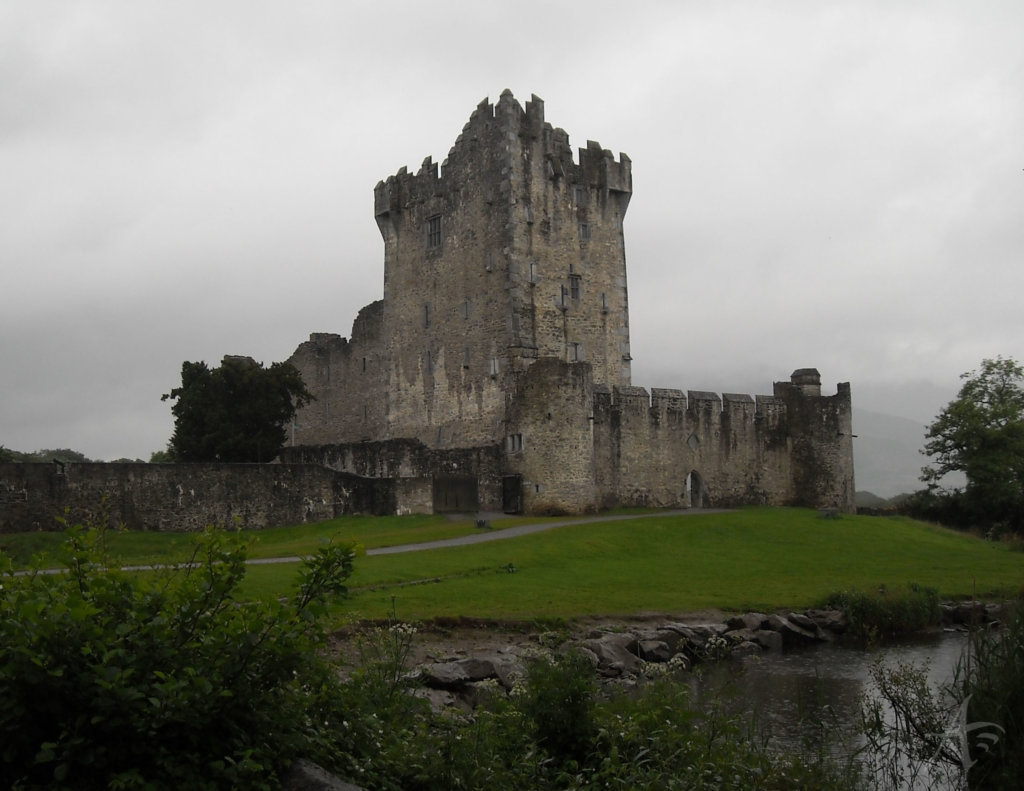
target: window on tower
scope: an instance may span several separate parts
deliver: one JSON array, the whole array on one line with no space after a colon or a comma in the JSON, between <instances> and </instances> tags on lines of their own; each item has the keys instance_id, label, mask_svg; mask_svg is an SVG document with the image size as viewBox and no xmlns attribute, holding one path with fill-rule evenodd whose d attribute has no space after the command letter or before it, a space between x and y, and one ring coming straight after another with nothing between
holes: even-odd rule
<instances>
[{"instance_id":1,"label":"window on tower","mask_svg":"<svg viewBox=\"0 0 1024 791\"><path fill-rule=\"evenodd\" d=\"M435 215L427 218L427 247L432 249L440 247L442 242L442 224L440 215Z\"/></svg>"}]
</instances>

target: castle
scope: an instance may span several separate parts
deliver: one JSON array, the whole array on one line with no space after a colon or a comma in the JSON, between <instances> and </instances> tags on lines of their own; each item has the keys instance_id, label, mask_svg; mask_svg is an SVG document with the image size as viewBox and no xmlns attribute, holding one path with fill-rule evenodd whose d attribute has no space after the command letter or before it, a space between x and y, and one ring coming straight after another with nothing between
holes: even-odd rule
<instances>
[{"instance_id":1,"label":"castle","mask_svg":"<svg viewBox=\"0 0 1024 791\"><path fill-rule=\"evenodd\" d=\"M766 396L636 387L631 384L627 283L623 223L632 192L631 161L589 141L575 159L566 132L545 122L543 102L535 96L523 106L506 90L497 103L481 102L440 167L429 156L414 175L403 168L374 188L374 215L384 242L383 298L360 310L349 337L315 332L290 358L317 399L298 413L282 462L318 464L364 477L395 479L398 511L488 510L531 513L576 513L617 506L733 506L749 504L796 505L854 511L850 385L839 383L836 395L822 396L818 371L800 368Z\"/></svg>"}]
</instances>

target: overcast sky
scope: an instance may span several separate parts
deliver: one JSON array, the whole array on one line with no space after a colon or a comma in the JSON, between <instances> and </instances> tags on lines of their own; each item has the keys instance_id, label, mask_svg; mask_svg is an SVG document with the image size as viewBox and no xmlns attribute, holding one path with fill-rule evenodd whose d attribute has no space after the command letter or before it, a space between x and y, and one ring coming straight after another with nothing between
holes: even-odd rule
<instances>
[{"instance_id":1,"label":"overcast sky","mask_svg":"<svg viewBox=\"0 0 1024 791\"><path fill-rule=\"evenodd\" d=\"M4 0L0 5L0 445L19 450L69 446L97 459L147 457L167 444L173 421L161 394L180 384L180 363L244 353L266 363L286 359L311 332L349 333L357 310L382 294L383 245L373 219L373 184L430 156L442 161L478 102L509 87L522 103L535 93L545 101L547 121L566 130L575 148L592 139L633 160L634 195L625 222L634 385L764 393L798 367L818 367L828 394L838 381L851 381L855 407L928 421L957 393L959 374L1000 353L1024 359L1024 2L1001 2L764 2L414 2Z\"/></svg>"}]
</instances>

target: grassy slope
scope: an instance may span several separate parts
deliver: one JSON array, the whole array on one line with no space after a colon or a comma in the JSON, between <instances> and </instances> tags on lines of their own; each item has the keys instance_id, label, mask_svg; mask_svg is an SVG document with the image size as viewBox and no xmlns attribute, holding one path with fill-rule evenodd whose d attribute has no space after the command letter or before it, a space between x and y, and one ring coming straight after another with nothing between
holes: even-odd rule
<instances>
[{"instance_id":1,"label":"grassy slope","mask_svg":"<svg viewBox=\"0 0 1024 791\"><path fill-rule=\"evenodd\" d=\"M372 548L451 538L480 532L471 518L453 520L441 515L397 517L350 516L298 526L260 530L240 531L249 543L249 558L262 558L310 555L324 542L335 536L340 536L365 548ZM130 565L173 563L188 561L193 546L192 537L186 533L109 531L107 540L111 557ZM11 556L19 567L26 565L33 555L40 554L55 559L63 539L63 532L33 532L0 535L0 550ZM514 517L496 520L491 528L497 530L518 524L554 521L534 518Z\"/></svg>"},{"instance_id":2,"label":"grassy slope","mask_svg":"<svg viewBox=\"0 0 1024 791\"><path fill-rule=\"evenodd\" d=\"M627 522L572 526L505 541L410 554L359 558L352 581L353 595L343 608L360 617L384 617L394 606L400 619L421 619L439 615L495 618L568 617L592 614L623 615L645 612L679 612L713 607L734 610L812 606L835 590L894 588L913 582L938 588L944 597L1018 595L1024 585L1024 553L1009 552L1004 546L908 520L847 516L837 520L822 520L812 511L784 509L750 509L727 514L645 518ZM254 592L281 593L290 573L281 568L253 568L248 584ZM503 569L512 563L515 574ZM412 583L439 578L438 582Z\"/></svg>"},{"instance_id":3,"label":"grassy slope","mask_svg":"<svg viewBox=\"0 0 1024 791\"><path fill-rule=\"evenodd\" d=\"M385 617L394 605L400 618L417 619L440 616L523 619L688 611L712 607L726 610L795 608L813 605L836 590L894 588L912 582L937 588L945 597L1019 595L1024 587L1024 553L1007 551L1004 546L904 519L845 516L837 520L823 520L813 511L786 509L750 509L727 513L643 518L624 522L569 526L534 535L470 546L407 554L357 558L352 597L340 609L360 617ZM472 521L452 522L442 517L348 517L318 524L260 531L249 554L252 558L309 554L326 538L336 537L368 548L431 540L478 532ZM187 559L190 538L181 534L118 533L109 536L114 553L128 563L166 562ZM252 566L245 587L252 595L285 595L296 582L295 565ZM38 544L40 534L0 537L0 548L20 547L19 541ZM540 519L514 519L494 523L498 527ZM513 563L515 574L503 569Z\"/></svg>"}]
</instances>

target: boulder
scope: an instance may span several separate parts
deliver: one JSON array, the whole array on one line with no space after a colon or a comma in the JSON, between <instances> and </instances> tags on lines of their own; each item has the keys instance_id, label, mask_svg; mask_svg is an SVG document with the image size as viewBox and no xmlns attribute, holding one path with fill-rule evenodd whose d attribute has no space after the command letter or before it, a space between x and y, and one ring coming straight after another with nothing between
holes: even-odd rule
<instances>
[{"instance_id":1,"label":"boulder","mask_svg":"<svg viewBox=\"0 0 1024 791\"><path fill-rule=\"evenodd\" d=\"M943 604L939 606L944 621L957 625L981 625L990 621L985 604L979 601L965 601L963 602Z\"/></svg>"},{"instance_id":2,"label":"boulder","mask_svg":"<svg viewBox=\"0 0 1024 791\"><path fill-rule=\"evenodd\" d=\"M639 639L659 641L665 643L673 653L677 653L685 643L687 639L685 634L675 628L669 627L661 627L656 629L647 631L639 635Z\"/></svg>"},{"instance_id":3,"label":"boulder","mask_svg":"<svg viewBox=\"0 0 1024 791\"><path fill-rule=\"evenodd\" d=\"M846 631L848 624L846 616L842 610L834 609L813 609L806 611L805 615L819 627L826 635L831 634L839 635Z\"/></svg>"},{"instance_id":4,"label":"boulder","mask_svg":"<svg viewBox=\"0 0 1024 791\"><path fill-rule=\"evenodd\" d=\"M764 628L768 616L762 613L753 612L749 612L739 615L733 616L726 620L726 624L730 630L742 629L757 630Z\"/></svg>"},{"instance_id":5,"label":"boulder","mask_svg":"<svg viewBox=\"0 0 1024 791\"><path fill-rule=\"evenodd\" d=\"M669 661L675 652L669 644L663 641L652 639L637 639L628 646L631 653L632 653L642 660L649 662L665 662Z\"/></svg>"},{"instance_id":6,"label":"boulder","mask_svg":"<svg viewBox=\"0 0 1024 791\"><path fill-rule=\"evenodd\" d=\"M817 624L810 618L804 614L794 612L790 612L786 616L790 622L813 633L821 639L817 634L818 630Z\"/></svg>"},{"instance_id":7,"label":"boulder","mask_svg":"<svg viewBox=\"0 0 1024 791\"><path fill-rule=\"evenodd\" d=\"M629 649L629 644L636 639L631 634L613 633L604 633L601 637L586 639L582 645L597 657L599 673L606 676L625 675L633 673L640 667L640 660Z\"/></svg>"},{"instance_id":8,"label":"boulder","mask_svg":"<svg viewBox=\"0 0 1024 791\"><path fill-rule=\"evenodd\" d=\"M731 645L736 645L742 642L749 641L753 639L755 633L755 629L747 628L738 628L731 630L724 635L730 642Z\"/></svg>"},{"instance_id":9,"label":"boulder","mask_svg":"<svg viewBox=\"0 0 1024 791\"><path fill-rule=\"evenodd\" d=\"M729 657L741 658L760 654L762 649L757 643L747 640L738 643L730 648Z\"/></svg>"},{"instance_id":10,"label":"boulder","mask_svg":"<svg viewBox=\"0 0 1024 791\"><path fill-rule=\"evenodd\" d=\"M812 644L820 641L816 629L812 631L803 627L780 615L774 614L768 617L768 628L781 634L785 646Z\"/></svg>"},{"instance_id":11,"label":"boulder","mask_svg":"<svg viewBox=\"0 0 1024 791\"><path fill-rule=\"evenodd\" d=\"M490 659L476 658L468 658L450 662L432 663L424 665L420 668L420 678L426 686L437 689L457 690L472 682L492 678L499 678L494 663Z\"/></svg>"},{"instance_id":12,"label":"boulder","mask_svg":"<svg viewBox=\"0 0 1024 791\"><path fill-rule=\"evenodd\" d=\"M784 643L782 634L776 631L765 629L760 629L753 632L751 641L755 643L767 651L778 653L782 652Z\"/></svg>"}]
</instances>

